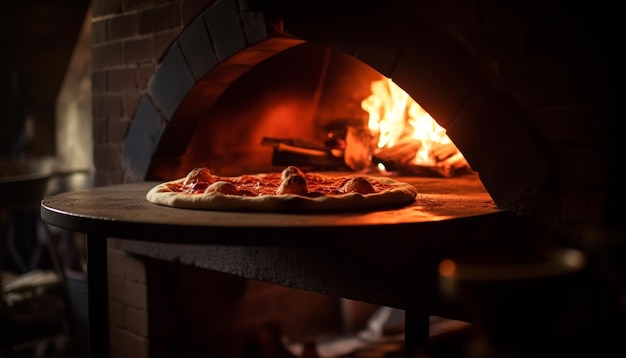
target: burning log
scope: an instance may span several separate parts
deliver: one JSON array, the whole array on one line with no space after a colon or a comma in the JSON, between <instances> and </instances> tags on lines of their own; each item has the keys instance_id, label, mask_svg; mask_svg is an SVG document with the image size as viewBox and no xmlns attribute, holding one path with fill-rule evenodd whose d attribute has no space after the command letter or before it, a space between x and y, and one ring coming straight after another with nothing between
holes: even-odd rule
<instances>
[{"instance_id":1,"label":"burning log","mask_svg":"<svg viewBox=\"0 0 626 358\"><path fill-rule=\"evenodd\" d=\"M471 169L466 160L460 152L457 153L440 162L435 165L410 165L399 168L399 175L417 176L440 177L450 178L451 177L456 177L470 173Z\"/></svg>"},{"instance_id":2,"label":"burning log","mask_svg":"<svg viewBox=\"0 0 626 358\"><path fill-rule=\"evenodd\" d=\"M443 144L438 146L430 151L429 156L435 160L435 162L442 162L453 156L459 152L456 146L452 143Z\"/></svg>"},{"instance_id":3,"label":"burning log","mask_svg":"<svg viewBox=\"0 0 626 358\"><path fill-rule=\"evenodd\" d=\"M397 168L408 165L415 159L417 152L422 146L422 142L411 138L405 138L391 147L381 148L376 150L373 156L374 161L383 164L389 170L394 170Z\"/></svg>"},{"instance_id":4,"label":"burning log","mask_svg":"<svg viewBox=\"0 0 626 358\"><path fill-rule=\"evenodd\" d=\"M309 167L319 169L342 170L346 167L343 160L344 159L333 156L329 154L325 155L310 155L300 150L293 151L288 148L282 147L280 148L274 148L272 156L272 165L281 166L295 165L305 167Z\"/></svg>"},{"instance_id":5,"label":"burning log","mask_svg":"<svg viewBox=\"0 0 626 358\"><path fill-rule=\"evenodd\" d=\"M442 168L447 177L465 174L471 171L469 165L463 155L453 143L446 143L430 151L431 157L436 161L436 165Z\"/></svg>"},{"instance_id":6,"label":"burning log","mask_svg":"<svg viewBox=\"0 0 626 358\"><path fill-rule=\"evenodd\" d=\"M372 161L371 153L372 147L372 136L368 128L364 126L348 126L346 134L344 156L345 164L351 169L355 171L359 171L367 169L371 165Z\"/></svg>"},{"instance_id":7,"label":"burning log","mask_svg":"<svg viewBox=\"0 0 626 358\"><path fill-rule=\"evenodd\" d=\"M471 171L469 164L461 153L457 151L458 152L441 163L443 167L445 167L456 175L463 174L467 173Z\"/></svg>"},{"instance_id":8,"label":"burning log","mask_svg":"<svg viewBox=\"0 0 626 358\"><path fill-rule=\"evenodd\" d=\"M316 142L290 138L275 138L263 137L261 144L265 146L270 146L274 148L272 156L272 165L295 165L319 168L324 168L335 169L342 168L344 164L342 158L335 155L334 151L324 147L324 145Z\"/></svg>"}]
</instances>

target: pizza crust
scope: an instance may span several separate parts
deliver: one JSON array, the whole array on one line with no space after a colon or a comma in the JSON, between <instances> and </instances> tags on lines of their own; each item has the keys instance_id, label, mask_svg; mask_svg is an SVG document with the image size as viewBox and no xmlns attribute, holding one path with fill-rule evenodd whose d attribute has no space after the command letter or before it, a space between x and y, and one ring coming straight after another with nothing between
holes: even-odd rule
<instances>
[{"instance_id":1,"label":"pizza crust","mask_svg":"<svg viewBox=\"0 0 626 358\"><path fill-rule=\"evenodd\" d=\"M377 181L389 186L389 188L379 192L367 194L362 194L355 192L311 197L292 194L249 196L234 195L217 192L191 194L173 191L169 188L173 185L182 185L184 178L158 184L149 191L146 195L147 200L152 203L177 208L222 211L251 212L304 213L319 213L369 211L400 207L408 205L414 202L417 195L417 190L413 185L384 177L371 177L360 175L359 177ZM357 176L344 176L344 178L351 178ZM260 177L265 174L256 174Z\"/></svg>"}]
</instances>

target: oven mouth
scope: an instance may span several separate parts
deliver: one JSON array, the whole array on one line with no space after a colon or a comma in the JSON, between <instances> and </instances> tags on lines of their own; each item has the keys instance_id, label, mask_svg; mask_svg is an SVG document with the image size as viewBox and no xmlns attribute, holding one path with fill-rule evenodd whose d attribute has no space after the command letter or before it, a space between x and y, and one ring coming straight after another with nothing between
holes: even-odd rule
<instances>
[{"instance_id":1,"label":"oven mouth","mask_svg":"<svg viewBox=\"0 0 626 358\"><path fill-rule=\"evenodd\" d=\"M354 26L368 28L339 28L330 35L309 23L296 24L301 18L284 16L278 27L264 22L264 13L255 13L255 21L234 27L213 21L221 9L208 7L204 14L188 26L166 53L140 101L124 145L124 181L165 180L182 177L195 167L204 166L221 175L233 175L282 169L283 163L291 160L272 162L276 146L263 145L263 138L286 140L314 139L318 143L327 143L328 135L335 130L362 126L368 119L360 104L370 93L370 84L382 76L390 79L429 113L445 131L469 165L459 172L474 171L499 206L506 207L538 191L551 180L552 169L536 139L524 123L526 114L514 99L483 73L484 69L457 39L425 23L408 23L381 29L377 23L358 23ZM457 175L456 171L424 166L409 167L403 174L445 177ZM336 87L328 87L331 79L352 84L352 90L337 95ZM377 164L397 171L395 160L374 157ZM228 33L238 40L228 42L222 33ZM362 170L343 160L349 170ZM333 66L348 61L353 63L349 66ZM265 104L251 105L261 97ZM355 42L353 36L368 36ZM296 148L300 152L315 148ZM337 107L344 111L331 114ZM249 20L250 13L241 14Z\"/></svg>"},{"instance_id":2,"label":"oven mouth","mask_svg":"<svg viewBox=\"0 0 626 358\"><path fill-rule=\"evenodd\" d=\"M466 160L435 120L415 101L398 86L364 63L337 50L309 42L295 42L289 39L280 45L286 48L270 56L263 52L260 56L258 47L244 51L237 58L256 58L262 60L239 75L240 67L235 70L237 75L213 100L206 94L215 92L216 83L225 82L224 77L232 77L233 62L228 61L212 71L194 85L171 117L152 156L146 176L146 180L169 180L183 176L193 168L206 167L213 172L228 176L281 170L293 164L307 171L340 171L393 176L453 177L473 172Z\"/></svg>"}]
</instances>

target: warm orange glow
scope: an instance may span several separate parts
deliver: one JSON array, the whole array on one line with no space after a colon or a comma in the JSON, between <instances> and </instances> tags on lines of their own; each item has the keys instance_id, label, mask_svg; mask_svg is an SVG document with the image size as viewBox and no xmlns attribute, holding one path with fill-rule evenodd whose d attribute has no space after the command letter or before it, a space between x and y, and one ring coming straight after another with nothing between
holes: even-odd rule
<instances>
[{"instance_id":1,"label":"warm orange glow","mask_svg":"<svg viewBox=\"0 0 626 358\"><path fill-rule=\"evenodd\" d=\"M440 262L438 269L440 275L444 277L448 277L453 276L456 270L456 265L454 261L450 259L445 259Z\"/></svg>"},{"instance_id":2,"label":"warm orange glow","mask_svg":"<svg viewBox=\"0 0 626 358\"><path fill-rule=\"evenodd\" d=\"M390 79L384 77L380 80L372 82L371 87L372 94L362 102L362 108L369 113L368 126L372 134L377 140L377 149L390 148L400 143L406 144L406 140L411 138L421 143L411 164L436 166L438 162L431 151L445 144L453 145L444 128L439 125L420 105ZM456 157L463 157L457 149Z\"/></svg>"}]
</instances>

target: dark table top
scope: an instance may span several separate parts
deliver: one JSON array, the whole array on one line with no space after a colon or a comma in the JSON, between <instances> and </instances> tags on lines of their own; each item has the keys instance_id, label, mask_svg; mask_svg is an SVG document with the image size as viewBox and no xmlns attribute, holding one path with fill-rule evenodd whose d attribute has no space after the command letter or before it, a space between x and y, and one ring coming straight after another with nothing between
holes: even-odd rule
<instances>
[{"instance_id":1,"label":"dark table top","mask_svg":"<svg viewBox=\"0 0 626 358\"><path fill-rule=\"evenodd\" d=\"M43 220L52 225L75 231L129 239L162 242L221 244L300 244L307 238L315 239L316 245L325 240L358 238L362 235L382 234L409 228L414 230L453 221L470 220L475 217L498 213L498 209L476 176L465 176L456 178L422 178L416 177L396 178L410 183L418 189L416 201L412 204L402 208L361 213L304 214L275 213L232 212L182 209L156 205L147 201L145 195L157 182L145 182L121 184L63 193L44 198L41 205L41 215Z\"/></svg>"}]
</instances>

